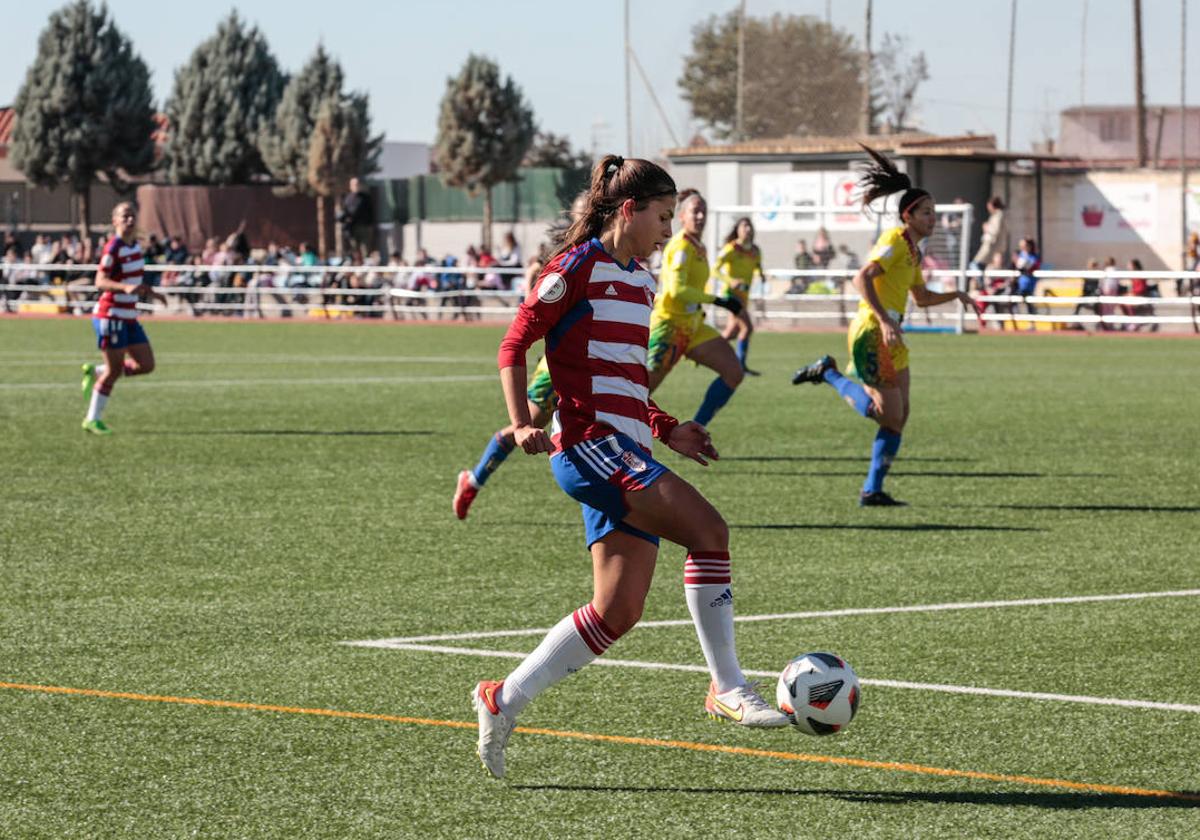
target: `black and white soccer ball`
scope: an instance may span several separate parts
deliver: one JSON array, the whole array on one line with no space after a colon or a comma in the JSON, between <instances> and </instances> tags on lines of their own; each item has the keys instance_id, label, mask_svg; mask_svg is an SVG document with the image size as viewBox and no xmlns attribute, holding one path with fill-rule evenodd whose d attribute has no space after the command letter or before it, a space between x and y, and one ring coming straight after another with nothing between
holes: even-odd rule
<instances>
[{"instance_id":1,"label":"black and white soccer ball","mask_svg":"<svg viewBox=\"0 0 1200 840\"><path fill-rule=\"evenodd\" d=\"M818 652L804 654L791 660L781 673L777 684L776 697L778 708L787 715L795 727L807 734L821 736L838 733L851 721L858 709L861 698L860 682L852 667L843 659L831 653Z\"/></svg>"}]
</instances>

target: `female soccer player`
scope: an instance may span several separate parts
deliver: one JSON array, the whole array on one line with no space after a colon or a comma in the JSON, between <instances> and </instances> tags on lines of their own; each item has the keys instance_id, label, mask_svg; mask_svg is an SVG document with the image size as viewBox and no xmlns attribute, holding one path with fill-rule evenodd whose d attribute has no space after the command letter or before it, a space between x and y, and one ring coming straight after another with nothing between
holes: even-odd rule
<instances>
[{"instance_id":1,"label":"female soccer player","mask_svg":"<svg viewBox=\"0 0 1200 840\"><path fill-rule=\"evenodd\" d=\"M831 355L795 372L792 384L828 382L852 408L881 426L873 444L871 465L859 498L860 506L894 506L903 504L883 491L883 481L900 447L901 436L910 412L908 354L900 330L907 293L920 306L933 306L958 299L968 306L974 305L966 292L933 293L924 284L917 244L932 233L937 223L933 197L925 190L916 187L886 157L864 146L874 162L865 170L859 183L863 190L863 207L880 198L902 191L898 208L902 225L882 233L865 264L853 281L861 297L857 313L848 330L848 344L855 374L863 381L863 386L842 375Z\"/></svg>"},{"instance_id":2,"label":"female soccer player","mask_svg":"<svg viewBox=\"0 0 1200 840\"><path fill-rule=\"evenodd\" d=\"M122 202L113 208L112 219L115 234L103 248L94 284L101 292L93 313L93 326L98 346L105 360L101 365L83 364L82 392L90 407L82 424L84 430L97 435L109 435L112 431L101 418L116 382L121 375L134 376L150 374L155 368L154 355L145 332L137 319L137 301L151 296L165 303L164 298L143 281L143 255L135 237L136 210L132 202Z\"/></svg>"},{"instance_id":3,"label":"female soccer player","mask_svg":"<svg viewBox=\"0 0 1200 840\"><path fill-rule=\"evenodd\" d=\"M505 775L505 748L519 714L542 691L591 662L639 620L655 567L660 536L687 548L684 576L685 595L712 678L704 706L710 715L750 726L785 726L788 718L770 707L742 675L735 650L727 524L702 494L651 457L651 436L702 464L718 456L704 427L694 422L679 423L650 401L645 361L655 281L638 262L670 237L676 187L669 175L654 163L608 155L594 169L586 208L524 301L500 346L498 364L516 445L528 454L552 453L551 466L559 486L580 503L593 566L593 600L562 619L505 680L480 682L471 694L479 722L478 756L493 777ZM550 436L530 419L524 386L526 350L544 335L550 372L560 399Z\"/></svg>"},{"instance_id":4,"label":"female soccer player","mask_svg":"<svg viewBox=\"0 0 1200 840\"><path fill-rule=\"evenodd\" d=\"M719 375L710 385L693 420L706 427L720 408L726 404L742 380L744 373L742 366L728 344L714 328L705 322L702 306L712 302L736 315L741 311L741 303L732 296L718 297L704 291L710 275L706 251L701 239L706 221L707 203L697 191L689 189L680 194L678 204L682 228L664 247L661 274L661 292L655 301L648 348L649 390L653 392L679 360L684 356L715 371Z\"/></svg>"},{"instance_id":5,"label":"female soccer player","mask_svg":"<svg viewBox=\"0 0 1200 840\"><path fill-rule=\"evenodd\" d=\"M727 236L713 268L724 282L726 295L736 297L742 306L741 312L732 318L723 335L726 341L737 338L737 358L746 374L757 376L758 372L747 367L746 362L750 338L753 328L749 307L749 293L755 274L764 279L760 249L754 243L754 227L749 217L741 217L735 224Z\"/></svg>"}]
</instances>

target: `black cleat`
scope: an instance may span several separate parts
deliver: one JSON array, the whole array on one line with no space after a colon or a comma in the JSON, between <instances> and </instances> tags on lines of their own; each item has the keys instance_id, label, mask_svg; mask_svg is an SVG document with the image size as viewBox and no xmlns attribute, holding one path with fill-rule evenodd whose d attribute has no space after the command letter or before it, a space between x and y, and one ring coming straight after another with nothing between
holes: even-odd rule
<instances>
[{"instance_id":1,"label":"black cleat","mask_svg":"<svg viewBox=\"0 0 1200 840\"><path fill-rule=\"evenodd\" d=\"M884 491L877 491L872 493L860 493L859 504L860 507L873 507L878 506L882 507L903 506L907 506L907 503L895 499Z\"/></svg>"},{"instance_id":2,"label":"black cleat","mask_svg":"<svg viewBox=\"0 0 1200 840\"><path fill-rule=\"evenodd\" d=\"M747 367L743 367L743 374L750 376L754 376L756 377L762 375L759 371L751 369Z\"/></svg>"},{"instance_id":3,"label":"black cleat","mask_svg":"<svg viewBox=\"0 0 1200 840\"><path fill-rule=\"evenodd\" d=\"M837 370L837 363L833 357L827 355L813 363L796 371L791 379L793 385L809 382L813 384L820 384L824 383L823 374L830 369Z\"/></svg>"}]
</instances>

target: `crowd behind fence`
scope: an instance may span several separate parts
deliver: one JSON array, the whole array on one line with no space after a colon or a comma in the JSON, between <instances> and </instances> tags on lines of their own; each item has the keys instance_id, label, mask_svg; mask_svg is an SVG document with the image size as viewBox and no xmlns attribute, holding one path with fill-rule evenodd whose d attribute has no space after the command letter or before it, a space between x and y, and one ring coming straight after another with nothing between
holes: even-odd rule
<instances>
[{"instance_id":1,"label":"crowd behind fence","mask_svg":"<svg viewBox=\"0 0 1200 840\"><path fill-rule=\"evenodd\" d=\"M146 311L174 315L279 318L294 317L464 321L509 319L525 293L523 268L378 265L316 266L270 266L247 264L197 272L194 266L145 265L150 284L167 299L166 305L139 304ZM1035 272L1041 291L1031 295L1014 294L1010 283L1021 275L1015 270L926 270L927 284L940 290L972 289L974 308L955 303L927 310L911 307L904 327L962 332L966 327L1023 329L1172 330L1200 333L1200 272L1047 270ZM840 269L768 269L751 291L750 308L756 321L767 326L843 326L852 319L860 299L852 284L855 271ZM86 264L6 263L0 266L0 307L5 312L90 314L97 291L93 283L97 266ZM1088 286L1118 290L1116 294L1081 293ZM1149 291L1139 295L1125 293L1134 280Z\"/></svg>"}]
</instances>

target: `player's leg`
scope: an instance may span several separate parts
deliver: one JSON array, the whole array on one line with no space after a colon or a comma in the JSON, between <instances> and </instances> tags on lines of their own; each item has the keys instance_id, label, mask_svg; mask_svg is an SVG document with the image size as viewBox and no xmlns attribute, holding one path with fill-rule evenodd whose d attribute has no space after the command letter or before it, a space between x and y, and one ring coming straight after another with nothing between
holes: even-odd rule
<instances>
[{"instance_id":1,"label":"player's leg","mask_svg":"<svg viewBox=\"0 0 1200 840\"><path fill-rule=\"evenodd\" d=\"M707 426L716 414L729 400L744 378L744 369L730 346L710 325L702 324L687 351L687 357L715 371L718 375L710 385L693 419L698 423Z\"/></svg>"},{"instance_id":2,"label":"player's leg","mask_svg":"<svg viewBox=\"0 0 1200 840\"><path fill-rule=\"evenodd\" d=\"M128 376L148 375L156 369L155 358L151 345L148 341L141 341L126 346L126 358L123 365L123 375ZM144 331L141 336L144 338Z\"/></svg>"},{"instance_id":3,"label":"player's leg","mask_svg":"<svg viewBox=\"0 0 1200 840\"><path fill-rule=\"evenodd\" d=\"M690 332L680 325L666 319L660 320L652 319L647 350L648 390L653 393L683 356L690 339Z\"/></svg>"},{"instance_id":4,"label":"player's leg","mask_svg":"<svg viewBox=\"0 0 1200 840\"><path fill-rule=\"evenodd\" d=\"M894 371L880 387L873 389L880 409L876 418L880 426L872 446L872 455L870 467L860 495L859 505L866 507L879 506L897 506L902 504L884 491L883 484L901 445L903 431L909 412L910 375L907 366L907 353L893 355L893 365L900 364L900 369Z\"/></svg>"},{"instance_id":5,"label":"player's leg","mask_svg":"<svg viewBox=\"0 0 1200 840\"><path fill-rule=\"evenodd\" d=\"M460 520L465 519L474 500L488 479L503 463L515 446L513 427L509 425L495 433L489 441L474 469L461 471L458 475L452 505L455 514ZM538 364L527 390L527 403L532 423L539 428L548 425L556 404L556 398L548 368L545 364Z\"/></svg>"},{"instance_id":6,"label":"player's leg","mask_svg":"<svg viewBox=\"0 0 1200 840\"><path fill-rule=\"evenodd\" d=\"M103 435L111 434L111 430L103 421L102 417L115 384L123 372L125 348L122 340L124 333L121 328L111 326L112 322L107 319L93 319L97 326L97 332L104 334L98 340L102 354L105 360L103 364L88 371L86 365L84 372L84 388L87 393L89 380L91 384L88 409L82 425L83 429L94 434Z\"/></svg>"}]
</instances>

